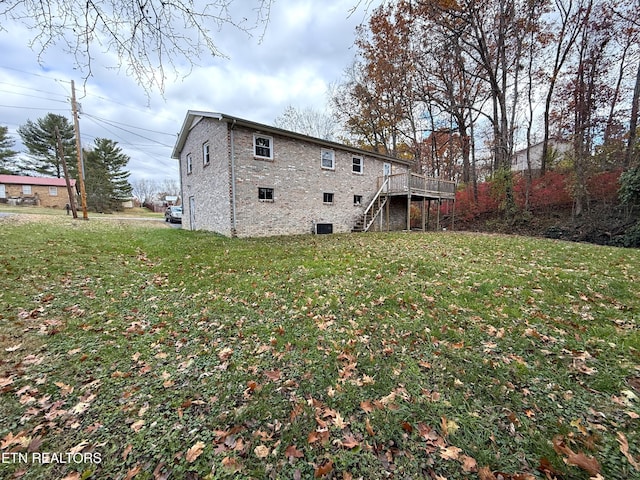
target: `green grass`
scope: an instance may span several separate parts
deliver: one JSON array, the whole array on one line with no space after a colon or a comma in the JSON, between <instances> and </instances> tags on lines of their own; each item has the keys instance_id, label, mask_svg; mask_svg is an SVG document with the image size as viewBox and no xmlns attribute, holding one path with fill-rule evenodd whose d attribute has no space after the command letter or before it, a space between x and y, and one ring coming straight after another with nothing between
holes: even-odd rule
<instances>
[{"instance_id":1,"label":"green grass","mask_svg":"<svg viewBox=\"0 0 640 480\"><path fill-rule=\"evenodd\" d=\"M1 470L27 478L164 478L307 478L323 475L327 478L477 478L476 469L511 474L586 479L592 476L579 460L592 459L606 479L625 479L640 475L631 462L640 461L640 330L640 251L517 237L447 233L308 236L244 240L138 224L74 221L58 218L40 222L0 219L0 435ZM41 464L32 460L32 452L77 452L99 455L101 461ZM7 461L10 452L29 454L29 462Z\"/></svg>"}]
</instances>

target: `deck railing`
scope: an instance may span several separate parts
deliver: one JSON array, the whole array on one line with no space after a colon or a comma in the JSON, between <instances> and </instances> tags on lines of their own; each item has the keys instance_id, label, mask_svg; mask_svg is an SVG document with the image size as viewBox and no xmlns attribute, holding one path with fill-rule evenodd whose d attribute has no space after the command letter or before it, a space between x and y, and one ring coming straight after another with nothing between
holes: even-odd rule
<instances>
[{"instance_id":1,"label":"deck railing","mask_svg":"<svg viewBox=\"0 0 640 480\"><path fill-rule=\"evenodd\" d=\"M447 198L451 199L455 198L456 188L456 183L452 181L435 178L409 172L409 173L396 174L391 176L378 178L378 185L382 185L386 178L388 181L388 186L384 193L391 195L398 194L423 196L433 198Z\"/></svg>"}]
</instances>

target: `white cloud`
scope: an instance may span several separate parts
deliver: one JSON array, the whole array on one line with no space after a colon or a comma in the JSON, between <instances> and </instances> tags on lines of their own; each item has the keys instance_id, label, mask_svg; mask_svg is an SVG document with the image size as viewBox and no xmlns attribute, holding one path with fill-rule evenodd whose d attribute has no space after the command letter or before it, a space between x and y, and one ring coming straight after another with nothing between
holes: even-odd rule
<instances>
[{"instance_id":1,"label":"white cloud","mask_svg":"<svg viewBox=\"0 0 640 480\"><path fill-rule=\"evenodd\" d=\"M83 145L90 145L96 137L115 139L131 159L129 169L134 179L145 178L159 180L178 177L177 163L169 156L187 110L191 109L221 112L264 123L271 123L288 105L324 109L328 85L338 80L353 58L354 29L365 16L364 6L350 17L350 9L360 1L327 0L323 2L280 0L273 3L269 24L264 32L259 28L250 36L228 26L222 27L217 35L219 49L229 58L204 56L195 62L199 64L189 73L189 62L180 62L175 78L169 71L164 97L155 91L149 95L126 74L126 67L115 69L118 59L97 49L94 54L92 75L83 86L82 73L73 69L73 60L61 45L49 49L38 64L37 54L27 44L31 34L20 24L4 24L0 37L0 125L8 126L11 134L19 141L16 130L29 119L35 120L51 112L70 116L70 80L75 78L78 98L82 105L81 130ZM234 14L251 18L255 12L247 10L250 3L236 0Z\"/></svg>"}]
</instances>

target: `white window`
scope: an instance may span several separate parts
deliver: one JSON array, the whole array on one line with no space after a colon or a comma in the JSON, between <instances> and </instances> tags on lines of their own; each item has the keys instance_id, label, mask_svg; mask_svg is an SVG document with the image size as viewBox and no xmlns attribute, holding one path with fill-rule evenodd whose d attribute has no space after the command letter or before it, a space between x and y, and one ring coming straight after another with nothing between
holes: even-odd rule
<instances>
[{"instance_id":1,"label":"white window","mask_svg":"<svg viewBox=\"0 0 640 480\"><path fill-rule=\"evenodd\" d=\"M186 161L187 165L186 166L187 170L187 174L191 174L192 172L193 165L192 162L192 156L189 152L186 157Z\"/></svg>"},{"instance_id":2,"label":"white window","mask_svg":"<svg viewBox=\"0 0 640 480\"><path fill-rule=\"evenodd\" d=\"M258 158L267 159L273 159L273 139L274 138L262 135L254 134L254 156Z\"/></svg>"},{"instance_id":3,"label":"white window","mask_svg":"<svg viewBox=\"0 0 640 480\"><path fill-rule=\"evenodd\" d=\"M321 151L321 168L326 169L335 170L335 153L333 150L323 149Z\"/></svg>"},{"instance_id":4,"label":"white window","mask_svg":"<svg viewBox=\"0 0 640 480\"><path fill-rule=\"evenodd\" d=\"M386 177L391 175L392 169L392 165L389 163L384 163L383 166L383 175Z\"/></svg>"},{"instance_id":5,"label":"white window","mask_svg":"<svg viewBox=\"0 0 640 480\"><path fill-rule=\"evenodd\" d=\"M323 203L328 204L333 204L334 199L334 195L335 194L326 192L324 193L323 194Z\"/></svg>"},{"instance_id":6,"label":"white window","mask_svg":"<svg viewBox=\"0 0 640 480\"><path fill-rule=\"evenodd\" d=\"M56 196L58 195L58 191L57 187L53 186L51 187L49 187L49 196Z\"/></svg>"},{"instance_id":7,"label":"white window","mask_svg":"<svg viewBox=\"0 0 640 480\"><path fill-rule=\"evenodd\" d=\"M30 185L23 185L22 188L22 193L26 195L28 195L32 194L32 186Z\"/></svg>"},{"instance_id":8,"label":"white window","mask_svg":"<svg viewBox=\"0 0 640 480\"><path fill-rule=\"evenodd\" d=\"M352 157L352 169L353 173L362 174L363 174L363 159L364 158L356 156Z\"/></svg>"},{"instance_id":9,"label":"white window","mask_svg":"<svg viewBox=\"0 0 640 480\"><path fill-rule=\"evenodd\" d=\"M209 143L207 142L203 144L203 166L206 166L210 164L210 154Z\"/></svg>"}]
</instances>

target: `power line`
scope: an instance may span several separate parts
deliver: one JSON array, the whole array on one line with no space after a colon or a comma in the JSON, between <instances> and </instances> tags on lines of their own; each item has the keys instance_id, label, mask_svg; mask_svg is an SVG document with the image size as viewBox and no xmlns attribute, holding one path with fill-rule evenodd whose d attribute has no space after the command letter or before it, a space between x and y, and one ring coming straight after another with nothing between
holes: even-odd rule
<instances>
[{"instance_id":1,"label":"power line","mask_svg":"<svg viewBox=\"0 0 640 480\"><path fill-rule=\"evenodd\" d=\"M84 115L92 119L96 122L102 122L108 125L121 130L132 135L139 137L162 146L169 148L173 148L174 146L163 143L151 138L144 136L121 127L117 125L113 122L107 120L101 119L90 114L84 113ZM161 134L167 135L171 135L169 134L163 133ZM156 133L160 133L162 132L153 132ZM137 128L136 126L132 128Z\"/></svg>"}]
</instances>

